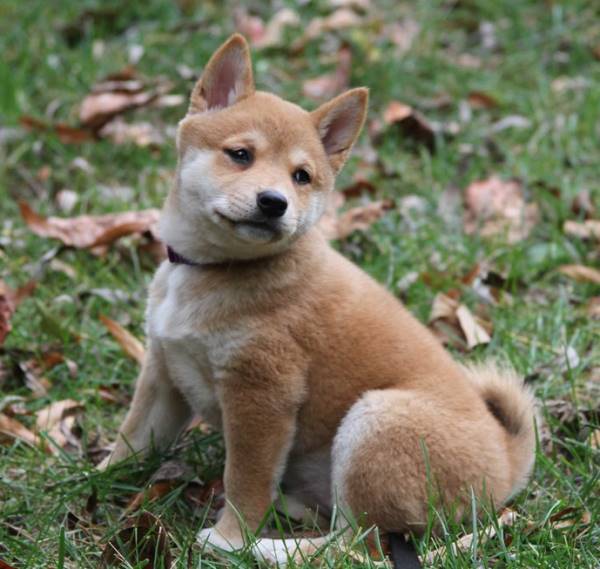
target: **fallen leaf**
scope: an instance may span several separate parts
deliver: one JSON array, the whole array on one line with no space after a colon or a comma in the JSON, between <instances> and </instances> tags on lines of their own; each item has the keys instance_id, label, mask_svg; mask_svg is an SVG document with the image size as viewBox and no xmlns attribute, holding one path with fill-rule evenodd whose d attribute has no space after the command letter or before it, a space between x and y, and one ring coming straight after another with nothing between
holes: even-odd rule
<instances>
[{"instance_id":1,"label":"fallen leaf","mask_svg":"<svg viewBox=\"0 0 600 569\"><path fill-rule=\"evenodd\" d=\"M467 341L467 348L470 350L478 345L490 343L491 338L483 326L479 324L468 308L464 305L460 305L456 311L456 316L459 322L462 331Z\"/></svg>"},{"instance_id":2,"label":"fallen leaf","mask_svg":"<svg viewBox=\"0 0 600 569\"><path fill-rule=\"evenodd\" d=\"M32 446L36 447L43 446L40 438L21 423L15 419L7 416L3 413L0 413L0 442L5 442L12 439L18 439Z\"/></svg>"},{"instance_id":3,"label":"fallen leaf","mask_svg":"<svg viewBox=\"0 0 600 569\"><path fill-rule=\"evenodd\" d=\"M40 236L58 239L68 246L79 248L93 248L110 244L121 237L135 233L152 232L159 219L160 212L156 209L151 209L93 216L89 215L83 215L70 218L46 217L41 216L34 212L26 202L20 201L19 205L22 217L32 231Z\"/></svg>"},{"instance_id":4,"label":"fallen leaf","mask_svg":"<svg viewBox=\"0 0 600 569\"><path fill-rule=\"evenodd\" d=\"M58 452L56 446L63 450L70 446L78 450L80 447L79 438L75 432L77 415L82 411L83 405L79 402L67 398L66 400L56 401L41 409L36 414L36 429L38 432L45 431L49 439L55 443L50 446L51 451Z\"/></svg>"},{"instance_id":5,"label":"fallen leaf","mask_svg":"<svg viewBox=\"0 0 600 569\"><path fill-rule=\"evenodd\" d=\"M522 186L517 180L506 181L494 176L488 179L473 182L465 189L464 198L466 209L464 219L464 226L466 234L472 234L479 230L481 235L486 237L505 233L508 243L515 243L527 237L539 219L539 209L536 204L526 204Z\"/></svg>"},{"instance_id":6,"label":"fallen leaf","mask_svg":"<svg viewBox=\"0 0 600 569\"><path fill-rule=\"evenodd\" d=\"M572 527L576 525L588 525L591 520L591 515L589 511L585 509L583 510L577 507L569 506L551 515L548 520L549 525L554 529L564 529Z\"/></svg>"},{"instance_id":7,"label":"fallen leaf","mask_svg":"<svg viewBox=\"0 0 600 569\"><path fill-rule=\"evenodd\" d=\"M498 107L499 105L498 101L490 95L482 91L471 91L468 95L467 99L469 103L473 108L484 109L489 109Z\"/></svg>"},{"instance_id":8,"label":"fallen leaf","mask_svg":"<svg viewBox=\"0 0 600 569\"><path fill-rule=\"evenodd\" d=\"M94 135L91 131L85 128L72 127L63 123L49 124L33 117L26 115L22 115L19 120L22 126L30 131L37 130L54 132L62 143L67 144L79 144L93 139Z\"/></svg>"},{"instance_id":9,"label":"fallen leaf","mask_svg":"<svg viewBox=\"0 0 600 569\"><path fill-rule=\"evenodd\" d=\"M30 389L34 397L38 398L46 396L51 386L51 382L47 378L42 376L44 369L36 359L33 358L23 362L19 362L18 366L22 373L25 381L25 385Z\"/></svg>"},{"instance_id":10,"label":"fallen leaf","mask_svg":"<svg viewBox=\"0 0 600 569\"><path fill-rule=\"evenodd\" d=\"M10 320L18 306L22 301L33 293L37 283L32 280L23 286L15 290L12 289L0 278L0 346L3 344L8 334L12 330Z\"/></svg>"},{"instance_id":11,"label":"fallen leaf","mask_svg":"<svg viewBox=\"0 0 600 569\"><path fill-rule=\"evenodd\" d=\"M332 98L348 87L350 75L352 56L350 48L346 46L342 46L339 50L337 59L338 63L334 72L322 75L315 78L306 80L303 84L303 94L307 97L316 100L323 100Z\"/></svg>"},{"instance_id":12,"label":"fallen leaf","mask_svg":"<svg viewBox=\"0 0 600 569\"><path fill-rule=\"evenodd\" d=\"M435 149L436 139L436 133L433 127L422 114L410 106L398 101L391 101L384 110L383 119L384 123L389 126L395 125L400 130L403 135L417 143L426 146L431 153Z\"/></svg>"},{"instance_id":13,"label":"fallen leaf","mask_svg":"<svg viewBox=\"0 0 600 569\"><path fill-rule=\"evenodd\" d=\"M143 343L127 330L115 321L103 315L100 315L100 320L121 346L126 354L140 364L142 364L145 356L145 349Z\"/></svg>"},{"instance_id":14,"label":"fallen leaf","mask_svg":"<svg viewBox=\"0 0 600 569\"><path fill-rule=\"evenodd\" d=\"M525 117L517 115L510 115L501 119L495 123L490 126L489 130L489 134L496 134L505 130L512 128L523 129L531 127L531 121Z\"/></svg>"},{"instance_id":15,"label":"fallen leaf","mask_svg":"<svg viewBox=\"0 0 600 569\"><path fill-rule=\"evenodd\" d=\"M600 240L600 220L589 219L582 222L567 220L563 226L563 231L568 235L576 237L585 240L589 240L593 239Z\"/></svg>"},{"instance_id":16,"label":"fallen leaf","mask_svg":"<svg viewBox=\"0 0 600 569\"><path fill-rule=\"evenodd\" d=\"M409 51L420 31L420 26L415 20L409 19L403 19L403 20L389 23L385 25L381 34L383 37L388 39L393 43L395 47L396 56L400 56Z\"/></svg>"},{"instance_id":17,"label":"fallen leaf","mask_svg":"<svg viewBox=\"0 0 600 569\"><path fill-rule=\"evenodd\" d=\"M475 316L465 305L460 303L458 299L448 294L438 293L434 299L429 319L429 327L437 338L444 344L448 344L462 350L470 350L478 345L490 343L491 323Z\"/></svg>"},{"instance_id":18,"label":"fallen leaf","mask_svg":"<svg viewBox=\"0 0 600 569\"><path fill-rule=\"evenodd\" d=\"M80 106L79 115L80 122L83 127L95 132L99 131L104 125L117 116L133 109L147 106L170 90L172 86L170 82L159 80L152 86L148 82L138 78L133 67L128 67L123 72L108 76L94 85L90 93L85 97Z\"/></svg>"},{"instance_id":19,"label":"fallen leaf","mask_svg":"<svg viewBox=\"0 0 600 569\"><path fill-rule=\"evenodd\" d=\"M600 284L600 270L588 266L580 265L563 265L558 268L561 273L578 282L588 282L596 284Z\"/></svg>"},{"instance_id":20,"label":"fallen leaf","mask_svg":"<svg viewBox=\"0 0 600 569\"><path fill-rule=\"evenodd\" d=\"M390 200L382 200L369 203L367 205L354 207L344 212L337 218L333 235L329 235L328 238L333 239L344 239L356 231L365 231L374 223L384 216L386 212L393 208L394 203Z\"/></svg>"},{"instance_id":21,"label":"fallen leaf","mask_svg":"<svg viewBox=\"0 0 600 569\"><path fill-rule=\"evenodd\" d=\"M70 399L55 401L36 412L36 426L37 430L50 430L66 416L66 415L74 413L83 407L80 402Z\"/></svg>"},{"instance_id":22,"label":"fallen leaf","mask_svg":"<svg viewBox=\"0 0 600 569\"><path fill-rule=\"evenodd\" d=\"M593 84L591 80L588 78L580 76L574 77L563 76L555 79L551 82L551 90L560 94L569 91L578 91L585 90Z\"/></svg>"},{"instance_id":23,"label":"fallen leaf","mask_svg":"<svg viewBox=\"0 0 600 569\"><path fill-rule=\"evenodd\" d=\"M163 497L183 482L190 480L193 476L193 469L187 464L178 460L171 460L162 464L158 470L154 473L149 482L149 487L134 495L125 508L125 512L132 512L140 508L144 503L154 501Z\"/></svg>"},{"instance_id":24,"label":"fallen leaf","mask_svg":"<svg viewBox=\"0 0 600 569\"><path fill-rule=\"evenodd\" d=\"M15 569L15 567L0 559L0 569Z\"/></svg>"},{"instance_id":25,"label":"fallen leaf","mask_svg":"<svg viewBox=\"0 0 600 569\"><path fill-rule=\"evenodd\" d=\"M158 517L148 512L144 512L126 520L124 527L105 545L100 562L101 567L120 566L127 565L142 566L150 569L162 567L171 567L170 538L167 529Z\"/></svg>"},{"instance_id":26,"label":"fallen leaf","mask_svg":"<svg viewBox=\"0 0 600 569\"><path fill-rule=\"evenodd\" d=\"M158 147L164 143L165 139L163 133L159 131L155 125L149 122L128 123L120 118L116 118L104 126L99 132L101 137L109 139L115 144L122 145L120 144L132 143L142 147L152 146L153 147Z\"/></svg>"}]
</instances>

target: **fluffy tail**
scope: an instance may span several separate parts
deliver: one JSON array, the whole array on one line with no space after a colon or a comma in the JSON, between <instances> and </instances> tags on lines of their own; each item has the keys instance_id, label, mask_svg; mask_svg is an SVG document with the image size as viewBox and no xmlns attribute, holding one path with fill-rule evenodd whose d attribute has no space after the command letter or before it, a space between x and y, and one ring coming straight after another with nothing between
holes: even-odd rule
<instances>
[{"instance_id":1,"label":"fluffy tail","mask_svg":"<svg viewBox=\"0 0 600 569\"><path fill-rule=\"evenodd\" d=\"M507 434L508 450L511 466L512 490L511 495L515 494L526 485L533 466L535 455L535 428L534 424L535 414L534 398L531 392L523 385L523 381L511 367L501 367L491 361L485 363L466 366L466 370L468 377L480 394L490 412L504 428Z\"/></svg>"}]
</instances>

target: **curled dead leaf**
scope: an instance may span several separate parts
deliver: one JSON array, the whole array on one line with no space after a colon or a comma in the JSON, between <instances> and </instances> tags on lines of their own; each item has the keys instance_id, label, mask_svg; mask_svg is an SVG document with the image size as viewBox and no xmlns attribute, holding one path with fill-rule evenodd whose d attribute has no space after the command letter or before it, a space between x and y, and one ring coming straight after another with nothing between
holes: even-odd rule
<instances>
[{"instance_id":1,"label":"curled dead leaf","mask_svg":"<svg viewBox=\"0 0 600 569\"><path fill-rule=\"evenodd\" d=\"M515 180L506 181L494 176L488 179L473 182L466 188L464 196L466 209L464 219L464 226L466 234L471 234L479 230L482 236L491 236L505 233L508 243L515 243L527 237L539 219L539 209L536 204L530 204L526 203L521 183Z\"/></svg>"},{"instance_id":2,"label":"curled dead leaf","mask_svg":"<svg viewBox=\"0 0 600 569\"><path fill-rule=\"evenodd\" d=\"M593 239L600 240L600 220L589 219L582 222L567 220L563 226L563 231L568 235L576 237L585 240L589 240Z\"/></svg>"},{"instance_id":3,"label":"curled dead leaf","mask_svg":"<svg viewBox=\"0 0 600 569\"><path fill-rule=\"evenodd\" d=\"M65 245L77 248L93 248L107 245L124 236L137 233L152 232L159 219L160 212L156 209L124 212L94 216L84 215L69 218L47 217L39 216L26 202L20 201L19 205L22 217L32 231L41 237L50 237L62 241Z\"/></svg>"},{"instance_id":4,"label":"curled dead leaf","mask_svg":"<svg viewBox=\"0 0 600 569\"><path fill-rule=\"evenodd\" d=\"M145 349L143 343L139 340L130 332L115 321L103 315L100 315L100 320L123 349L126 354L140 364L142 364L145 356Z\"/></svg>"},{"instance_id":5,"label":"curled dead leaf","mask_svg":"<svg viewBox=\"0 0 600 569\"><path fill-rule=\"evenodd\" d=\"M385 213L394 207L392 200L382 200L369 203L363 206L358 206L350 209L342 213L338 216L328 216L322 219L320 225L321 230L328 239L344 239L356 231L365 231L375 222L385 215Z\"/></svg>"},{"instance_id":6,"label":"curled dead leaf","mask_svg":"<svg viewBox=\"0 0 600 569\"><path fill-rule=\"evenodd\" d=\"M23 286L15 290L11 288L0 278L0 346L2 345L11 329L11 325L10 321L12 316L20 303L32 294L37 284L34 280L30 281Z\"/></svg>"},{"instance_id":7,"label":"curled dead leaf","mask_svg":"<svg viewBox=\"0 0 600 569\"><path fill-rule=\"evenodd\" d=\"M364 19L354 11L345 7L341 7L333 12L328 16L311 20L302 36L293 43L291 48L294 53L302 50L308 42L321 37L323 34L344 29L355 27L361 24Z\"/></svg>"},{"instance_id":8,"label":"curled dead leaf","mask_svg":"<svg viewBox=\"0 0 600 569\"><path fill-rule=\"evenodd\" d=\"M93 139L94 135L91 131L85 128L73 127L62 123L50 124L43 121L27 115L20 116L20 124L29 131L45 131L54 132L63 144L79 144Z\"/></svg>"},{"instance_id":9,"label":"curled dead leaf","mask_svg":"<svg viewBox=\"0 0 600 569\"><path fill-rule=\"evenodd\" d=\"M443 293L438 293L434 299L429 320L429 327L437 338L444 344L451 345L456 348L469 351L478 345L490 343L491 339L490 334L492 330L491 323L475 316L465 305L460 303L458 299Z\"/></svg>"},{"instance_id":10,"label":"curled dead leaf","mask_svg":"<svg viewBox=\"0 0 600 569\"><path fill-rule=\"evenodd\" d=\"M67 399L53 402L36 413L36 429L38 432L45 431L48 437L56 446L49 446L53 452L57 452L57 447L61 449L65 449L69 447L76 449L80 448L79 438L76 433L76 425L77 415L81 413L83 406L81 403L71 399Z\"/></svg>"},{"instance_id":11,"label":"curled dead leaf","mask_svg":"<svg viewBox=\"0 0 600 569\"><path fill-rule=\"evenodd\" d=\"M104 549L101 557L100 566L105 567L129 565L141 566L149 568L171 567L170 538L167 528L159 518L148 512L144 512L127 520L122 528L109 540Z\"/></svg>"},{"instance_id":12,"label":"curled dead leaf","mask_svg":"<svg viewBox=\"0 0 600 569\"><path fill-rule=\"evenodd\" d=\"M15 419L7 416L3 413L0 413L0 444L14 439L18 439L34 447L44 446L40 438L21 423Z\"/></svg>"},{"instance_id":13,"label":"curled dead leaf","mask_svg":"<svg viewBox=\"0 0 600 569\"><path fill-rule=\"evenodd\" d=\"M600 270L587 266L573 264L575 265L563 265L558 268L559 272L576 281L581 282L588 282L600 285Z\"/></svg>"},{"instance_id":14,"label":"curled dead leaf","mask_svg":"<svg viewBox=\"0 0 600 569\"><path fill-rule=\"evenodd\" d=\"M391 101L384 111L383 118L384 123L389 126L395 125L403 135L418 144L424 145L430 152L434 152L436 141L436 133L434 128L421 113L410 106L398 101Z\"/></svg>"}]
</instances>

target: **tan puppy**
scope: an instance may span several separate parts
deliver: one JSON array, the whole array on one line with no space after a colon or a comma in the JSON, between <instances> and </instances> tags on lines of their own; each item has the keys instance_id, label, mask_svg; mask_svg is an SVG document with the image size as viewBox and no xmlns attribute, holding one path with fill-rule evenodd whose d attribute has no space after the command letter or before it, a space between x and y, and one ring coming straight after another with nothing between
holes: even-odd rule
<instances>
[{"instance_id":1,"label":"tan puppy","mask_svg":"<svg viewBox=\"0 0 600 569\"><path fill-rule=\"evenodd\" d=\"M470 509L471 492L500 504L525 485L535 457L532 399L513 372L488 365L465 368L455 363L434 337L375 281L328 246L315 226L324 209L326 198L364 122L368 97L367 89L352 89L310 113L269 93L255 91L248 47L242 36L234 35L213 55L193 91L188 114L179 124L177 182L167 199L161 219L161 236L170 249L170 260L161 264L151 286L148 308L148 350L132 403L113 452L102 467L150 447L169 445L196 412L223 432L226 446L225 485L227 505L216 527L200 531L199 540L228 550L244 546L239 520L255 531L281 486L296 501L329 513L335 503L346 513L389 532L423 531L428 521L428 504L457 506L457 516ZM262 539L255 544L256 553L284 564L292 542ZM313 551L315 543L299 540L297 554Z\"/></svg>"}]
</instances>

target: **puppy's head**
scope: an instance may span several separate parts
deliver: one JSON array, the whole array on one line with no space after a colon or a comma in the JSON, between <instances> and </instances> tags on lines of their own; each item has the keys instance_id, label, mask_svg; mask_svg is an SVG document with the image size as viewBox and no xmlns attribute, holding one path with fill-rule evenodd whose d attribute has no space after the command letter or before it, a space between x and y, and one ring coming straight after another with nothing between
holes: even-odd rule
<instances>
[{"instance_id":1,"label":"puppy's head","mask_svg":"<svg viewBox=\"0 0 600 569\"><path fill-rule=\"evenodd\" d=\"M192 259L215 261L263 257L282 251L317 222L323 212L327 195L333 188L335 176L345 161L364 121L369 93L363 88L350 90L310 113L274 95L255 91L248 45L242 36L234 35L213 55L192 92L188 114L180 123L177 138L179 159L176 184L168 198L161 221L161 233L163 240L181 254Z\"/></svg>"}]
</instances>

